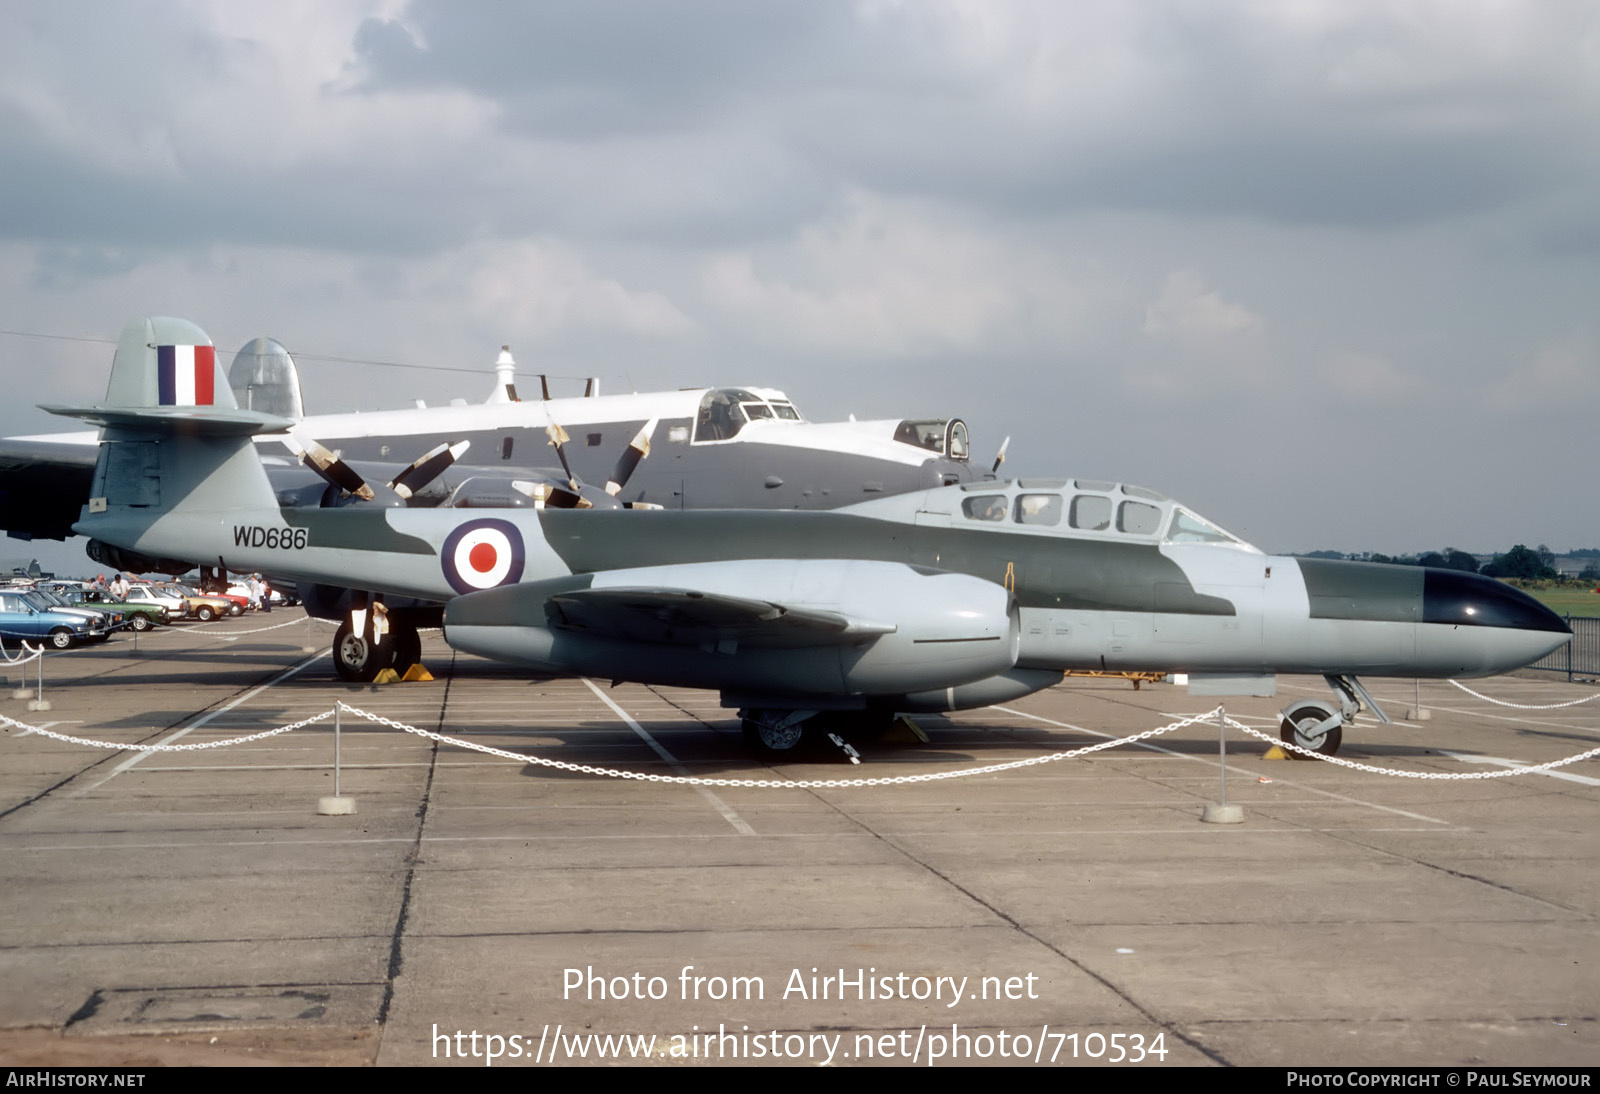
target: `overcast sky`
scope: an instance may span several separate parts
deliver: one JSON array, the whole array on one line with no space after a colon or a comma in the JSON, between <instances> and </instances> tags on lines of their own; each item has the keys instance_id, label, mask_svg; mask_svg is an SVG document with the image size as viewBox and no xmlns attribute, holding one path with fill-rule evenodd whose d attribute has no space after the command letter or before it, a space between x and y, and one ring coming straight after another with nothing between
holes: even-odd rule
<instances>
[{"instance_id":1,"label":"overcast sky","mask_svg":"<svg viewBox=\"0 0 1600 1094\"><path fill-rule=\"evenodd\" d=\"M962 415L984 460L1009 433L1012 473L1120 479L1157 487L1269 550L1600 546L1600 11L1593 3L1330 0L1067 2L678 2L472 3L459 0L67 4L0 1L0 328L112 340L129 317L164 313L194 319L227 351L265 333L297 353L312 413L486 395L494 352L510 342L524 374L599 375L608 389L745 384L783 387L812 419ZM70 428L31 406L101 398L112 347L0 334L0 434ZM483 377L317 361L314 355L483 370Z\"/></svg>"}]
</instances>

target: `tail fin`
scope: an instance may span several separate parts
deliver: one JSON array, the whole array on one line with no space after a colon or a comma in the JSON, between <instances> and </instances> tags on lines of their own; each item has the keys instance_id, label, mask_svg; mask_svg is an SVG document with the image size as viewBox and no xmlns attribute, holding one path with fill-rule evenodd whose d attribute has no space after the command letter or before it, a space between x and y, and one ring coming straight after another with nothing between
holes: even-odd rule
<instances>
[{"instance_id":1,"label":"tail fin","mask_svg":"<svg viewBox=\"0 0 1600 1094\"><path fill-rule=\"evenodd\" d=\"M106 406L139 407L164 406L213 406L230 410L238 407L228 386L217 384L215 348L204 331L188 320L161 317L134 319L123 329L115 355L106 398Z\"/></svg>"},{"instance_id":2,"label":"tail fin","mask_svg":"<svg viewBox=\"0 0 1600 1094\"><path fill-rule=\"evenodd\" d=\"M165 432L172 429L191 434L250 434L288 428L289 420L239 409L229 385L219 376L214 345L202 329L187 320L170 318L145 318L132 321L124 328L115 354L104 404L92 407L43 406L48 412L80 418L103 425Z\"/></svg>"},{"instance_id":3,"label":"tail fin","mask_svg":"<svg viewBox=\"0 0 1600 1094\"><path fill-rule=\"evenodd\" d=\"M298 421L304 417L304 404L300 380L295 362L284 346L272 338L260 337L249 342L237 352L228 371L228 381L237 405L243 408Z\"/></svg>"},{"instance_id":4,"label":"tail fin","mask_svg":"<svg viewBox=\"0 0 1600 1094\"><path fill-rule=\"evenodd\" d=\"M177 559L192 554L222 513L276 513L277 499L249 439L254 433L287 429L289 420L238 408L231 390L219 373L213 343L197 325L177 318L145 318L127 324L118 343L104 404L90 407L43 406L52 413L81 418L104 426L89 502L74 530L124 548Z\"/></svg>"}]
</instances>

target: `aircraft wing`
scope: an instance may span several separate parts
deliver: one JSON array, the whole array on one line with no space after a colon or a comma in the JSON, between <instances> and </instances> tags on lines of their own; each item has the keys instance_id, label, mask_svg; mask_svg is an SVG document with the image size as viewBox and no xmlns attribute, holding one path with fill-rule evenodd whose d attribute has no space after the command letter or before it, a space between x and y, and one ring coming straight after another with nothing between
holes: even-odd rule
<instances>
[{"instance_id":1,"label":"aircraft wing","mask_svg":"<svg viewBox=\"0 0 1600 1094\"><path fill-rule=\"evenodd\" d=\"M99 449L92 444L47 441L28 438L0 439L0 528L15 538L65 539L73 535L72 527L88 494Z\"/></svg>"},{"instance_id":2,"label":"aircraft wing","mask_svg":"<svg viewBox=\"0 0 1600 1094\"><path fill-rule=\"evenodd\" d=\"M780 603L688 589L654 588L589 588L550 596L545 605L551 626L584 631L596 636L635 642L696 645L734 640L742 645L780 647L831 644L895 632L896 625L852 618L839 612L786 606Z\"/></svg>"},{"instance_id":3,"label":"aircraft wing","mask_svg":"<svg viewBox=\"0 0 1600 1094\"><path fill-rule=\"evenodd\" d=\"M448 642L459 650L532 665L544 670L710 688L742 696L908 694L985 679L1015 667L1020 632L1008 589L983 579L895 562L859 559L746 559L709 563L687 563L594 572L484 589L457 597L446 605L443 622Z\"/></svg>"}]
</instances>

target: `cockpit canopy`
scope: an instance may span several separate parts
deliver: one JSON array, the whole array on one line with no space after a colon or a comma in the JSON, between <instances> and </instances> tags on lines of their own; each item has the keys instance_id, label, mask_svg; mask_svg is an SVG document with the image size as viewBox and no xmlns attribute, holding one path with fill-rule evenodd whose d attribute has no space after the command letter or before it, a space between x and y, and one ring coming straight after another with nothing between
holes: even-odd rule
<instances>
[{"instance_id":1,"label":"cockpit canopy","mask_svg":"<svg viewBox=\"0 0 1600 1094\"><path fill-rule=\"evenodd\" d=\"M895 432L894 440L914 446L957 461L967 461L971 453L967 427L962 419L950 419L901 420Z\"/></svg>"},{"instance_id":2,"label":"cockpit canopy","mask_svg":"<svg viewBox=\"0 0 1600 1094\"><path fill-rule=\"evenodd\" d=\"M699 405L693 442L720 441L732 439L750 422L762 419L799 422L806 420L784 393L773 389L750 389L724 388L709 390Z\"/></svg>"},{"instance_id":3,"label":"cockpit canopy","mask_svg":"<svg viewBox=\"0 0 1600 1094\"><path fill-rule=\"evenodd\" d=\"M1194 543L1228 545L1256 549L1161 493L1143 487L1091 480L1022 480L1011 483L971 483L962 487L961 515L968 520L1060 529L1064 533L1099 533L1111 537L1138 537L1170 543Z\"/></svg>"}]
</instances>

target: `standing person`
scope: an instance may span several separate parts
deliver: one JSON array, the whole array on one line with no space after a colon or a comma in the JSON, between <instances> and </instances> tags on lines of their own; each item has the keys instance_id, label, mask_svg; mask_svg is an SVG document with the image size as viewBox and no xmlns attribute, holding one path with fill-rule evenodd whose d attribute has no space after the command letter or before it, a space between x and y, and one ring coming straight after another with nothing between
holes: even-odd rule
<instances>
[{"instance_id":1,"label":"standing person","mask_svg":"<svg viewBox=\"0 0 1600 1094\"><path fill-rule=\"evenodd\" d=\"M270 613L271 609L271 600L272 592L270 584L265 578L260 578L261 600L261 611L264 613Z\"/></svg>"},{"instance_id":2,"label":"standing person","mask_svg":"<svg viewBox=\"0 0 1600 1094\"><path fill-rule=\"evenodd\" d=\"M131 586L122 573L118 572L115 576L110 586L110 593L116 602L124 602L129 594Z\"/></svg>"}]
</instances>

